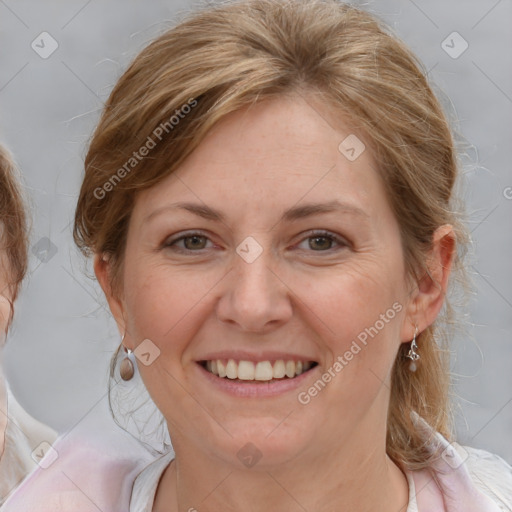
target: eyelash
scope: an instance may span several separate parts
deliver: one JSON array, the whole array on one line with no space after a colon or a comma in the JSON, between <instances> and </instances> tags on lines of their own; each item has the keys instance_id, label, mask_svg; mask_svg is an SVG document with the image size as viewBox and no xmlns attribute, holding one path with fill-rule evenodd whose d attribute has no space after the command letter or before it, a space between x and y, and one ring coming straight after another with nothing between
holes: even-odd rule
<instances>
[{"instance_id":1,"label":"eyelash","mask_svg":"<svg viewBox=\"0 0 512 512\"><path fill-rule=\"evenodd\" d=\"M207 248L196 250L197 251L177 247L175 244L188 238L201 237L209 239L207 235L201 232L189 232L173 240L165 241L162 245L163 248L170 248L184 254L197 253L201 254L201 252L206 250ZM350 245L347 241L331 232L323 230L313 230L308 233L308 236L304 237L300 242L310 239L319 238L325 238L340 245L339 250ZM330 249L316 251L312 250L309 252L324 253L329 253L336 249Z\"/></svg>"}]
</instances>

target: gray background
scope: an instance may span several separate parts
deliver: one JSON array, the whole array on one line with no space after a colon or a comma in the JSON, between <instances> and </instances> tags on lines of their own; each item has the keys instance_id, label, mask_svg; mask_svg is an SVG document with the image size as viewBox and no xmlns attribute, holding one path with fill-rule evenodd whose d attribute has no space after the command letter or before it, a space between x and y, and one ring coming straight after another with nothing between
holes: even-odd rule
<instances>
[{"instance_id":1,"label":"gray background","mask_svg":"<svg viewBox=\"0 0 512 512\"><path fill-rule=\"evenodd\" d=\"M62 432L80 422L106 396L108 360L120 339L97 284L87 276L92 274L72 244L71 222L80 182L85 148L102 106L117 78L140 49L175 21L177 12L194 6L193 2L116 0L0 0L0 138L14 153L21 168L33 213L32 248L29 276L17 305L16 319L6 347L6 371L14 394L31 414ZM467 144L465 152L465 195L474 243L474 256L470 267L476 291L466 317L468 335L455 338L453 371L457 378L456 395L459 403L458 428L460 442L496 452L512 463L512 257L512 174L510 166L512 159L512 0L404 1L385 1L359 3L386 20L420 57L440 91L449 99L458 119L458 130ZM60 47L48 58L43 60L30 46L43 30L51 34ZM451 58L441 44L455 30L470 44L459 58ZM46 236L52 244L46 257L40 252ZM461 41L453 40L454 51L460 48Z\"/></svg>"}]
</instances>

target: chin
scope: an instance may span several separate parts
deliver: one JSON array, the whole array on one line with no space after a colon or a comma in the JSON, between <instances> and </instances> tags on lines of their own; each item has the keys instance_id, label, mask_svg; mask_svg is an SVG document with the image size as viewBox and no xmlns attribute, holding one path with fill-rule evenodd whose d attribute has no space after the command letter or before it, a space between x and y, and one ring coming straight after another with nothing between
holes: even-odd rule
<instances>
[{"instance_id":1,"label":"chin","mask_svg":"<svg viewBox=\"0 0 512 512\"><path fill-rule=\"evenodd\" d=\"M270 470L280 466L285 466L306 450L313 441L315 429L311 429L311 435L308 435L308 431L303 422L299 422L295 425L290 424L290 421L280 423L273 418L243 419L226 423L226 428L232 437L226 435L217 440L210 438L210 446L216 444L215 452L227 463L235 466L242 470L244 466L248 469Z\"/></svg>"}]
</instances>

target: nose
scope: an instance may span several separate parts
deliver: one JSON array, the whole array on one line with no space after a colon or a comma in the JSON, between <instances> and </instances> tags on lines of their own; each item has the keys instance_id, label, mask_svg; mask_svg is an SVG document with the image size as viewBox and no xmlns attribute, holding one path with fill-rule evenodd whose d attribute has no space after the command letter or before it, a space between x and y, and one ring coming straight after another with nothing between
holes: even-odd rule
<instances>
[{"instance_id":1,"label":"nose","mask_svg":"<svg viewBox=\"0 0 512 512\"><path fill-rule=\"evenodd\" d=\"M235 253L232 271L228 273L222 283L223 288L221 297L217 304L217 316L220 321L236 325L241 331L264 332L271 330L285 323L290 319L293 312L292 305L290 301L291 293L290 289L276 270L276 265L271 265L271 258L268 250L264 250L256 260L248 262Z\"/></svg>"}]
</instances>

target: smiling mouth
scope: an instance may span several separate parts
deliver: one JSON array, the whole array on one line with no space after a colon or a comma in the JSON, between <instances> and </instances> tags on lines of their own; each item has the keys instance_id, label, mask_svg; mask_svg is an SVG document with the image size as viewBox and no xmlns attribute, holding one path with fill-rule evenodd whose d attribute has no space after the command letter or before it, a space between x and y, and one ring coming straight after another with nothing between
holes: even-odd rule
<instances>
[{"instance_id":1,"label":"smiling mouth","mask_svg":"<svg viewBox=\"0 0 512 512\"><path fill-rule=\"evenodd\" d=\"M292 379L308 371L318 365L313 361L294 361L292 360L260 361L256 363L243 360L237 361L233 359L223 360L218 360L199 361L199 363L206 371L218 377L228 379L242 381L248 381L269 382L275 380Z\"/></svg>"}]
</instances>

